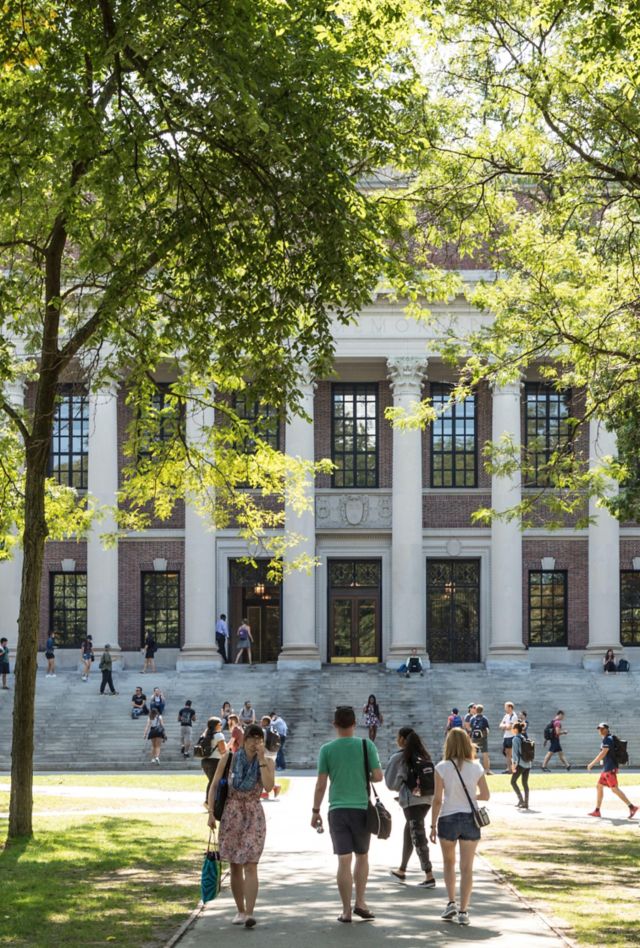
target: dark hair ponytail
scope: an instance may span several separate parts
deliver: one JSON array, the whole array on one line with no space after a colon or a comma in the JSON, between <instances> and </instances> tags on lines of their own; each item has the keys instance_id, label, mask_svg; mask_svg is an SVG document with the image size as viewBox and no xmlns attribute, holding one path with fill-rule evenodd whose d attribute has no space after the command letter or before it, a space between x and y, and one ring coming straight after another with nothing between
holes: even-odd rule
<instances>
[{"instance_id":1,"label":"dark hair ponytail","mask_svg":"<svg viewBox=\"0 0 640 948\"><path fill-rule=\"evenodd\" d=\"M420 758L431 761L431 757L425 745L415 730L409 727L403 727L398 732L400 737L404 738L405 744L402 752L405 763L409 764L415 759Z\"/></svg>"}]
</instances>

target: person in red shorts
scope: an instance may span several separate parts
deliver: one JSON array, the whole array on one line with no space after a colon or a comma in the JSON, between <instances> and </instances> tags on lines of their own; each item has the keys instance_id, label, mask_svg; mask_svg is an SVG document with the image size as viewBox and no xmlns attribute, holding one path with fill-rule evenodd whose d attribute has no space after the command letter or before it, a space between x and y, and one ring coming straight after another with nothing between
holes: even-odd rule
<instances>
[{"instance_id":1,"label":"person in red shorts","mask_svg":"<svg viewBox=\"0 0 640 948\"><path fill-rule=\"evenodd\" d=\"M596 765L601 762L603 768L597 786L597 799L596 808L589 815L597 818L601 817L600 809L605 787L609 787L629 808L629 819L633 818L638 810L638 806L633 805L619 787L617 777L618 767L613 750L614 741L607 723L602 722L597 726L602 740L600 753L586 766L589 771Z\"/></svg>"}]
</instances>

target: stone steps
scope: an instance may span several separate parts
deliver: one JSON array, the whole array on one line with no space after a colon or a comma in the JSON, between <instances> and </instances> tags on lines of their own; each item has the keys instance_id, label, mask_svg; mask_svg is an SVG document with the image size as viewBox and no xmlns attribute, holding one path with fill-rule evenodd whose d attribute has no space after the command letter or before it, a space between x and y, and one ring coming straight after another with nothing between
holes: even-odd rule
<instances>
[{"instance_id":1,"label":"stone steps","mask_svg":"<svg viewBox=\"0 0 640 948\"><path fill-rule=\"evenodd\" d=\"M414 725L436 757L440 755L447 716L454 705L464 714L470 701L481 701L491 725L490 746L495 769L501 769L501 742L498 726L507 699L528 710L539 763L543 754L542 729L560 707L566 712L567 737L562 742L568 757L578 767L595 757L599 742L596 726L599 720L607 720L615 733L629 740L631 759L640 764L640 744L635 748L635 712L640 694L640 676L635 673L607 676L577 668L537 666L533 671L497 673L478 666L435 666L422 677L414 676L408 680L380 666L324 667L320 671L274 672L273 666L249 668L228 666L218 673L162 671L144 676L125 670L114 677L119 696L99 696L99 675L84 684L76 673L62 672L53 680L40 676L37 683L35 760L36 770L112 770L148 768L149 746L142 739L144 719L133 721L129 713L131 694L139 683L149 697L155 684L162 689L168 702L164 717L168 738L162 753L163 768L199 771L199 761L184 762L179 752L178 710L189 697L198 715L193 738L198 738L209 714L217 714L225 699L237 710L250 697L258 715L277 708L292 729L286 747L288 765L298 768L315 767L319 745L331 738L333 710L337 704L353 704L360 725L362 708L371 692L377 696L385 720L376 740L383 763L394 750L398 727ZM0 733L0 757L9 769L10 727ZM6 722L12 709L13 692L0 692L0 711ZM366 736L364 727L358 727L357 735Z\"/></svg>"}]
</instances>

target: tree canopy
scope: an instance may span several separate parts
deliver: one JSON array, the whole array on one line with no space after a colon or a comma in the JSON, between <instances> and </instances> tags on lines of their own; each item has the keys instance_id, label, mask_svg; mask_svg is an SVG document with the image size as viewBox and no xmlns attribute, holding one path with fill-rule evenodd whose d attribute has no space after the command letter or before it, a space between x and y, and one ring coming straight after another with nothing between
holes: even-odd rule
<instances>
[{"instance_id":1,"label":"tree canopy","mask_svg":"<svg viewBox=\"0 0 640 948\"><path fill-rule=\"evenodd\" d=\"M496 271L496 279L475 288L472 301L495 317L464 338L447 326L445 352L466 364L461 386L481 379L513 379L535 364L549 384L584 394L586 418L599 417L616 430L621 462L610 469L621 482L621 492L607 502L620 517L639 517L638 454L640 425L639 242L640 177L637 154L640 131L640 93L638 86L640 34L635 3L598 0L467 0L443 4L437 25L437 53L426 64L433 101L439 103L442 123L437 130L426 127L418 197L423 210L425 255L449 242L460 254ZM571 459L558 452L549 466L550 483L562 487L565 504L576 504L576 492L602 492L603 477L585 475L584 458Z\"/></svg>"}]
</instances>

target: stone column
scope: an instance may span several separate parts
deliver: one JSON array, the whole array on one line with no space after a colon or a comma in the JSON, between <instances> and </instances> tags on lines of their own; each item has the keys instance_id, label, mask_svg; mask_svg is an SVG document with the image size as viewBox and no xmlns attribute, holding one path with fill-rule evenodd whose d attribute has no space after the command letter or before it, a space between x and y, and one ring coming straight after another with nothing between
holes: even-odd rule
<instances>
[{"instance_id":1,"label":"stone column","mask_svg":"<svg viewBox=\"0 0 640 948\"><path fill-rule=\"evenodd\" d=\"M386 659L387 667L394 668L407 658L411 648L415 647L424 656L425 629L426 563L422 548L423 528L422 495L422 432L420 428L403 429L395 427L393 431L393 453L391 577L391 643ZM413 357L394 357L387 360L388 376L391 382L394 407L410 412L415 408L421 397L421 389L427 366L425 359ZM425 662L428 667L428 655Z\"/></svg>"},{"instance_id":2,"label":"stone column","mask_svg":"<svg viewBox=\"0 0 640 948\"><path fill-rule=\"evenodd\" d=\"M184 562L185 584L185 639L176 666L179 671L219 670L222 666L222 658L217 649L215 638L216 604L216 542L215 527L205 513L200 511L186 497L185 502L185 551ZM214 424L214 408L210 407L189 409L186 424L187 443L196 445L202 438L203 429L209 430Z\"/></svg>"},{"instance_id":3,"label":"stone column","mask_svg":"<svg viewBox=\"0 0 640 948\"><path fill-rule=\"evenodd\" d=\"M16 543L12 548L12 558L0 560L0 602L2 610L2 634L8 638L12 654L15 655L18 630L17 625L19 616L22 570L23 557L21 544ZM24 407L25 386L21 380L5 385L5 392L8 399L13 408L20 409Z\"/></svg>"},{"instance_id":4,"label":"stone column","mask_svg":"<svg viewBox=\"0 0 640 948\"><path fill-rule=\"evenodd\" d=\"M100 534L114 531L116 527L113 516L108 514L93 525L87 540L87 615L88 631L93 638L96 661L92 667L97 670L100 655L105 644L110 644L115 668L119 666L121 655L118 638L118 545L105 549ZM89 504L94 504L99 509L104 506L112 507L116 502L118 487L117 421L117 385L89 394L88 481Z\"/></svg>"},{"instance_id":5,"label":"stone column","mask_svg":"<svg viewBox=\"0 0 640 948\"><path fill-rule=\"evenodd\" d=\"M596 505L595 499L591 498L589 502L589 515L592 520L588 528L588 575L589 641L583 663L585 667L600 671L602 657L608 648L620 649L620 572L619 521L604 508ZM617 455L615 432L608 431L602 422L592 418L589 429L589 468L601 467L603 457ZM616 483L611 481L607 489L613 494L617 489Z\"/></svg>"},{"instance_id":6,"label":"stone column","mask_svg":"<svg viewBox=\"0 0 640 948\"><path fill-rule=\"evenodd\" d=\"M300 569L285 573L283 580L283 647L277 662L280 669L321 668L321 659L317 643L316 622L316 571L314 566L309 573ZM285 442L285 450L288 455L306 461L313 461L315 457L314 430L314 397L315 383L306 377L302 382L300 390L300 406L310 420L300 416L291 414L287 418ZM289 499L285 495L285 532L297 534L303 539L284 556L293 559L303 554L315 558L315 491L313 474L308 474L303 491L308 501L307 507L301 513L295 510Z\"/></svg>"},{"instance_id":7,"label":"stone column","mask_svg":"<svg viewBox=\"0 0 640 948\"><path fill-rule=\"evenodd\" d=\"M529 661L527 650L523 644L522 625L522 535L519 519L507 521L494 517L491 529L491 622L489 652L486 661L486 666L498 665L503 668L505 663L517 662L519 667ZM521 382L493 387L492 408L492 442L499 442L503 435L509 435L517 448L521 442ZM519 470L511 474L492 476L492 508L499 513L518 504L521 499L521 474Z\"/></svg>"}]
</instances>

